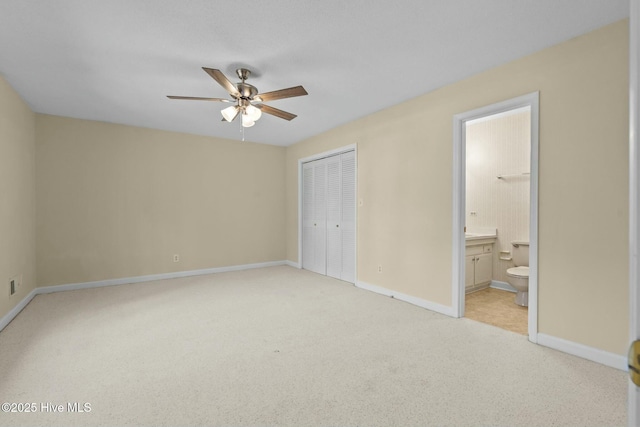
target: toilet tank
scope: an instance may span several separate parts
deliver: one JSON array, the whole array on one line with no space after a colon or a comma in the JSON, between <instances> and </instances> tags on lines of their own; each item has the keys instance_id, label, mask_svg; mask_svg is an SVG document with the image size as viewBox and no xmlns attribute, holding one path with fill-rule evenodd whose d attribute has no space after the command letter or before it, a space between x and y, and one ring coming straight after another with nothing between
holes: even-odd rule
<instances>
[{"instance_id":1,"label":"toilet tank","mask_svg":"<svg viewBox=\"0 0 640 427\"><path fill-rule=\"evenodd\" d=\"M512 251L512 258L515 266L529 266L529 242L521 241L516 241L512 242Z\"/></svg>"}]
</instances>

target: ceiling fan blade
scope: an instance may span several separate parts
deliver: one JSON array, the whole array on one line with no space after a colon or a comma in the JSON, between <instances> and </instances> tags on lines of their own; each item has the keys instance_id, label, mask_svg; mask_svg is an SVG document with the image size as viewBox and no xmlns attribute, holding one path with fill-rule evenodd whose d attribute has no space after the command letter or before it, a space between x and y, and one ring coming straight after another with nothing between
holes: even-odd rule
<instances>
[{"instance_id":1,"label":"ceiling fan blade","mask_svg":"<svg viewBox=\"0 0 640 427\"><path fill-rule=\"evenodd\" d=\"M203 70L208 74L222 86L230 94L235 97L239 96L239 93L235 85L229 81L226 77L220 70L203 67Z\"/></svg>"},{"instance_id":2,"label":"ceiling fan blade","mask_svg":"<svg viewBox=\"0 0 640 427\"><path fill-rule=\"evenodd\" d=\"M265 93L259 94L253 99L258 101L258 99L263 102L269 101L286 98L308 95L307 91L302 86L298 86Z\"/></svg>"},{"instance_id":3,"label":"ceiling fan blade","mask_svg":"<svg viewBox=\"0 0 640 427\"><path fill-rule=\"evenodd\" d=\"M289 121L297 117L297 115L266 105L262 104L263 105L253 105L256 107L262 110L262 112L284 119Z\"/></svg>"},{"instance_id":4,"label":"ceiling fan blade","mask_svg":"<svg viewBox=\"0 0 640 427\"><path fill-rule=\"evenodd\" d=\"M186 100L190 100L209 101L226 102L228 103L233 101L229 101L231 100L220 98L210 98L198 97L178 96L166 96L171 99Z\"/></svg>"}]
</instances>

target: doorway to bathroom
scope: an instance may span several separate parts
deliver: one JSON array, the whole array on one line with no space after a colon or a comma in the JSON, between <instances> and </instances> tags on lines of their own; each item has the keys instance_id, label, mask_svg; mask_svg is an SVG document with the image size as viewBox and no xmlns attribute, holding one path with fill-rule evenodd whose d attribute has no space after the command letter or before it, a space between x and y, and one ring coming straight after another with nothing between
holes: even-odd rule
<instances>
[{"instance_id":1,"label":"doorway to bathroom","mask_svg":"<svg viewBox=\"0 0 640 427\"><path fill-rule=\"evenodd\" d=\"M459 114L454 117L454 204L452 297L454 313L459 317L467 317L527 335L530 341L537 342L537 264L538 142L538 92ZM528 294L523 293L526 289L526 274L528 274ZM519 268L528 264L528 268Z\"/></svg>"}]
</instances>

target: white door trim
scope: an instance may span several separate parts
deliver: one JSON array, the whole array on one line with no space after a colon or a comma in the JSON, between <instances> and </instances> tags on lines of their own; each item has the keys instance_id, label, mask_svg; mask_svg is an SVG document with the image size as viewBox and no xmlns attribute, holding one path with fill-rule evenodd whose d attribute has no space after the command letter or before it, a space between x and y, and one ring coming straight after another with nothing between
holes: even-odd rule
<instances>
[{"instance_id":1,"label":"white door trim","mask_svg":"<svg viewBox=\"0 0 640 427\"><path fill-rule=\"evenodd\" d=\"M452 293L452 306L454 317L464 317L465 276L464 272L465 242L464 234L465 218L465 172L466 166L465 125L467 121L499 113L518 108L530 106L531 112L531 145L530 196L531 200L530 213L530 262L528 326L529 340L537 343L538 287L538 165L539 127L539 92L534 92L522 96L455 115L453 119L453 230Z\"/></svg>"},{"instance_id":2,"label":"white door trim","mask_svg":"<svg viewBox=\"0 0 640 427\"><path fill-rule=\"evenodd\" d=\"M630 36L629 53L629 170L629 278L630 298L629 315L630 323L629 327L630 341L632 342L640 337L640 317L638 311L640 307L640 262L639 258L640 248L640 228L638 218L640 214L640 186L638 182L640 178L640 39L640 0L630 0L630 15L629 32ZM628 396L628 426L637 426L640 422L640 390L629 379Z\"/></svg>"},{"instance_id":3,"label":"white door trim","mask_svg":"<svg viewBox=\"0 0 640 427\"><path fill-rule=\"evenodd\" d=\"M298 262L297 264L298 268L302 268L302 230L303 222L302 214L303 192L302 182L303 176L303 164L313 161L353 151L355 155L355 183L356 193L357 195L358 181L358 167L357 144L351 144L346 146L312 155L304 158L298 159ZM357 283L357 231L358 211L357 202L356 205L356 222L355 226L356 234L355 253L354 257L355 261L354 272L354 283Z\"/></svg>"}]
</instances>

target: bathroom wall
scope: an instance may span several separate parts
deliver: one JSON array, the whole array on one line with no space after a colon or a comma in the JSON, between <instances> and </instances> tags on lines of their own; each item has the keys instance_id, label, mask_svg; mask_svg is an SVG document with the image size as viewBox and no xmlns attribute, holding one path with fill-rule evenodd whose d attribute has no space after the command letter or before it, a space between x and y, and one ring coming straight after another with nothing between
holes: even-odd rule
<instances>
[{"instance_id":1,"label":"bathroom wall","mask_svg":"<svg viewBox=\"0 0 640 427\"><path fill-rule=\"evenodd\" d=\"M530 173L530 111L526 108L487 117L468 122L466 130L466 224L469 230L480 227L496 228L498 232L494 252L493 280L507 282L506 270L514 265L512 261L500 260L500 251L512 251L511 241L529 241L530 197L530 176L522 173ZM497 175L504 175L503 179L498 179ZM504 259L511 254L504 254Z\"/></svg>"}]
</instances>

